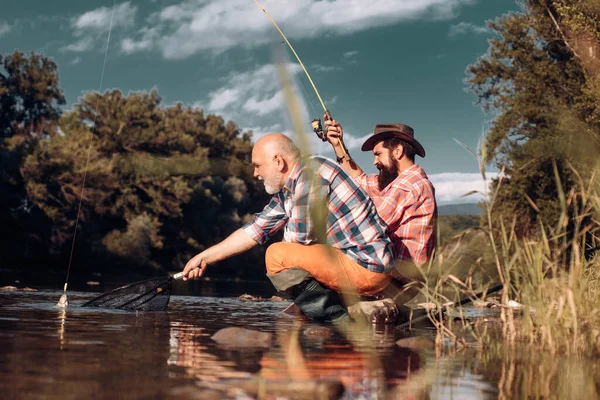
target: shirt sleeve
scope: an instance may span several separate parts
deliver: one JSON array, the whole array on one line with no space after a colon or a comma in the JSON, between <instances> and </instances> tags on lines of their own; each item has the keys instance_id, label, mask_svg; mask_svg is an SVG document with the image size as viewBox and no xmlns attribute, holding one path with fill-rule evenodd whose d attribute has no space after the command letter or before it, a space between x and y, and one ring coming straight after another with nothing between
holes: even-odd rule
<instances>
[{"instance_id":1,"label":"shirt sleeve","mask_svg":"<svg viewBox=\"0 0 600 400\"><path fill-rule=\"evenodd\" d=\"M278 231L286 224L288 217L284 209L282 196L276 194L260 213L255 214L255 216L253 220L245 224L242 228L254 241L261 245L265 244L269 239L273 235Z\"/></svg>"},{"instance_id":2,"label":"shirt sleeve","mask_svg":"<svg viewBox=\"0 0 600 400\"><path fill-rule=\"evenodd\" d=\"M398 231L397 252L398 259L410 259L419 265L424 264L429 258L435 248L436 242L435 221L436 215L433 195L426 195L424 191L420 193L411 193L411 197L410 202L406 209Z\"/></svg>"},{"instance_id":3,"label":"shirt sleeve","mask_svg":"<svg viewBox=\"0 0 600 400\"><path fill-rule=\"evenodd\" d=\"M381 195L378 186L377 179L377 175L371 174L367 174L363 172L362 174L354 178L358 183L364 191L366 191L368 195L372 198Z\"/></svg>"},{"instance_id":4,"label":"shirt sleeve","mask_svg":"<svg viewBox=\"0 0 600 400\"><path fill-rule=\"evenodd\" d=\"M395 231L399 224L402 214L407 203L406 193L400 186L390 185L383 190L385 191L380 191L378 186L377 175L368 175L363 173L356 178L358 183L367 193L373 202L379 215L383 219L387 226L389 231Z\"/></svg>"}]
</instances>

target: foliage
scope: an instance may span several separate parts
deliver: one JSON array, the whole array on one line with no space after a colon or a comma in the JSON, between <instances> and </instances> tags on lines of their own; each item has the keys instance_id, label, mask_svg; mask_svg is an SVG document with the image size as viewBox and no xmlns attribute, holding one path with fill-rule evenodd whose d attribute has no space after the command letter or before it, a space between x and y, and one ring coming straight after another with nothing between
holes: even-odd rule
<instances>
[{"instance_id":1,"label":"foliage","mask_svg":"<svg viewBox=\"0 0 600 400\"><path fill-rule=\"evenodd\" d=\"M452 239L454 237L469 229L474 228L479 226L480 216L476 215L441 215L438 217L439 245L442 246Z\"/></svg>"},{"instance_id":2,"label":"foliage","mask_svg":"<svg viewBox=\"0 0 600 400\"><path fill-rule=\"evenodd\" d=\"M38 54L32 54L28 57L16 50L12 55L0 56L0 194L0 224L3 228L0 232L0 252L10 259L14 258L15 250L32 257L32 253L43 254L43 244L39 239L40 235L46 228L47 221L42 213L32 205L27 196L20 170L24 157L31 153L40 139L54 136L57 131L57 120L61 113L60 106L66 102L58 83L58 73L57 66L53 61Z\"/></svg>"},{"instance_id":3,"label":"foliage","mask_svg":"<svg viewBox=\"0 0 600 400\"><path fill-rule=\"evenodd\" d=\"M26 160L22 168L30 200L45 213L52 222L51 241L54 252L65 252L74 232L80 198L81 203L79 240L96 249L101 242L110 253L140 265L165 266L169 268L181 268L190 256L205 246L223 238L240 225L262 195L248 168L251 146L250 135L242 135L233 123L224 124L220 117L212 115L204 117L202 110L181 106L163 107L157 91L134 93L124 96L118 89L100 93L86 93L72 111L66 113L60 120L61 135L44 140ZM85 189L82 196L82 182L85 177Z\"/></svg>"},{"instance_id":4,"label":"foliage","mask_svg":"<svg viewBox=\"0 0 600 400\"><path fill-rule=\"evenodd\" d=\"M490 40L489 52L468 68L468 83L484 110L495 114L486 142L490 157L501 168L505 168L505 179L499 191L494 216L510 226L514 223L516 233L521 237L539 233L540 222L550 228L561 212L557 199L558 187L553 165L557 165L559 179L568 194L572 187L576 192L581 186L581 182L591 178L589 165L593 163L600 149L600 94L597 71L594 67L597 58L585 59L578 57L577 46L583 46L583 41L576 39L583 34L590 45L598 46L598 33L597 2L585 2L566 0L526 0L521 12L506 15L488 24L498 36ZM570 203L568 212L571 216L576 203ZM581 172L581 179L573 172L574 168Z\"/></svg>"}]
</instances>

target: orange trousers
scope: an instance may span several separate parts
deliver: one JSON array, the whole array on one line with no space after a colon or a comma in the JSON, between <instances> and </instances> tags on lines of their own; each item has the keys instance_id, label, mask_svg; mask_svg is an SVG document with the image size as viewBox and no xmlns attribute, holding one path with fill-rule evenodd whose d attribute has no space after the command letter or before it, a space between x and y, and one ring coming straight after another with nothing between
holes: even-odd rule
<instances>
[{"instance_id":1,"label":"orange trousers","mask_svg":"<svg viewBox=\"0 0 600 400\"><path fill-rule=\"evenodd\" d=\"M304 245L296 243L281 242L273 244L267 248L265 261L268 274L277 274L291 268L299 268L307 272L320 283L335 291L363 295L373 295L385 288L390 282L391 276L387 274L372 272L352 260L341 251L330 246L321 244Z\"/></svg>"}]
</instances>

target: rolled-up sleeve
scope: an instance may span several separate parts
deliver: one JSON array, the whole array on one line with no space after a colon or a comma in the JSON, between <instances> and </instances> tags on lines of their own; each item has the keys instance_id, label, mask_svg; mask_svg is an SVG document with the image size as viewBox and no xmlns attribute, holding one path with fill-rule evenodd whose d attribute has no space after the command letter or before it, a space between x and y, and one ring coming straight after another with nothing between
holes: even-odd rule
<instances>
[{"instance_id":1,"label":"rolled-up sleeve","mask_svg":"<svg viewBox=\"0 0 600 400\"><path fill-rule=\"evenodd\" d=\"M285 225L288 219L283 206L283 200L276 194L260 213L255 214L255 216L253 220L245 224L242 228L254 241L261 245L265 244L269 239L273 235Z\"/></svg>"}]
</instances>

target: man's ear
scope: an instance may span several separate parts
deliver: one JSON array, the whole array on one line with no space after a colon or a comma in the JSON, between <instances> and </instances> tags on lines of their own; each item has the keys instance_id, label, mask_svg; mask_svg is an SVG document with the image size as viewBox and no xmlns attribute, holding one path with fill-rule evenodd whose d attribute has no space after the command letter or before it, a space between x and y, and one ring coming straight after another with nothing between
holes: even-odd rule
<instances>
[{"instance_id":1,"label":"man's ear","mask_svg":"<svg viewBox=\"0 0 600 400\"><path fill-rule=\"evenodd\" d=\"M286 166L286 163L284 159L279 155L275 155L273 161L275 166L279 172L283 172Z\"/></svg>"},{"instance_id":2,"label":"man's ear","mask_svg":"<svg viewBox=\"0 0 600 400\"><path fill-rule=\"evenodd\" d=\"M404 149L402 145L400 144L398 145L397 145L393 152L393 155L394 159L398 160L398 161L402 159L404 155Z\"/></svg>"}]
</instances>

